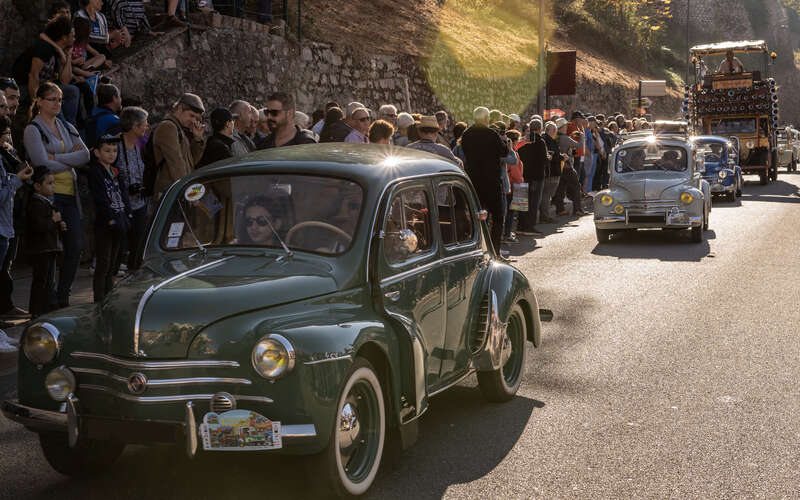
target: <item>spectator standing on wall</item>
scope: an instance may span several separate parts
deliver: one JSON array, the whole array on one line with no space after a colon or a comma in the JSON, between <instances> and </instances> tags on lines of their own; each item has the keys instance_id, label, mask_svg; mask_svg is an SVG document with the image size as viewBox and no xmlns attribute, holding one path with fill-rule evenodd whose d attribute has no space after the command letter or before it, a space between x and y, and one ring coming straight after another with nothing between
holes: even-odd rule
<instances>
[{"instance_id":1,"label":"spectator standing on wall","mask_svg":"<svg viewBox=\"0 0 800 500\"><path fill-rule=\"evenodd\" d=\"M232 137L235 141L231 148L234 156L239 156L254 151L256 147L247 135L247 132L251 125L252 117L250 113L250 104L245 101L237 100L230 104L229 108L232 114L236 115L234 132Z\"/></svg>"},{"instance_id":2,"label":"spectator standing on wall","mask_svg":"<svg viewBox=\"0 0 800 500\"><path fill-rule=\"evenodd\" d=\"M199 168L206 166L218 161L233 157L232 146L236 140L232 138L234 130L236 116L231 113L229 109L220 107L213 110L210 116L210 120L213 134L207 139L204 154L197 166Z\"/></svg>"},{"instance_id":3,"label":"spectator standing on wall","mask_svg":"<svg viewBox=\"0 0 800 500\"><path fill-rule=\"evenodd\" d=\"M202 157L204 150L204 127L202 120L205 109L201 98L195 94L184 93L174 105L172 113L156 127L152 134L155 165L158 169L153 190L154 195L153 200L157 201L170 185L177 180L181 179L193 171L196 165Z\"/></svg>"},{"instance_id":4,"label":"spectator standing on wall","mask_svg":"<svg viewBox=\"0 0 800 500\"><path fill-rule=\"evenodd\" d=\"M489 123L489 110L484 107L479 107L474 110L473 116L475 123L465 131L461 138L461 144L466 160L464 165L467 173L476 189L481 206L488 211L492 218L491 237L495 250L499 253L501 247L504 222L504 204L505 198L502 186L501 175L505 168L503 160L509 153L508 145L498 134L488 127Z\"/></svg>"},{"instance_id":5,"label":"spectator standing on wall","mask_svg":"<svg viewBox=\"0 0 800 500\"><path fill-rule=\"evenodd\" d=\"M92 29L89 42L94 49L103 54L109 59L111 56L110 50L122 45L129 47L131 40L127 28L123 28L109 31L108 20L101 11L104 0L81 0L82 8L75 13L75 17L81 17L89 20L92 24Z\"/></svg>"},{"instance_id":6,"label":"spectator standing on wall","mask_svg":"<svg viewBox=\"0 0 800 500\"><path fill-rule=\"evenodd\" d=\"M163 32L153 31L146 14L144 1L140 0L110 0L108 7L112 27L118 30L126 29L130 37L134 37L142 35L155 36L163 35Z\"/></svg>"},{"instance_id":7,"label":"spectator standing on wall","mask_svg":"<svg viewBox=\"0 0 800 500\"><path fill-rule=\"evenodd\" d=\"M28 106L34 99L41 84L48 82L53 82L59 86L62 92L63 104L60 108L64 119L74 125L77 118L80 96L79 88L69 84L73 77L72 72L71 59L65 55L68 48L72 46L74 37L71 24L68 17L61 15L48 21L43 33L54 42L55 46L41 39L37 39L31 47L18 58L14 65L14 72L16 80L22 87L21 103Z\"/></svg>"},{"instance_id":8,"label":"spectator standing on wall","mask_svg":"<svg viewBox=\"0 0 800 500\"><path fill-rule=\"evenodd\" d=\"M357 107L350 113L347 125L351 127L351 132L345 137L344 142L361 143L369 143L367 135L371 120L369 110L364 107Z\"/></svg>"},{"instance_id":9,"label":"spectator standing on wall","mask_svg":"<svg viewBox=\"0 0 800 500\"><path fill-rule=\"evenodd\" d=\"M270 95L267 102L266 113L268 117L268 126L272 132L266 139L262 145L262 149L303 144L312 144L316 142L311 131L304 130L295 124L295 105L294 98L289 94L282 92L277 92Z\"/></svg>"},{"instance_id":10,"label":"spectator standing on wall","mask_svg":"<svg viewBox=\"0 0 800 500\"><path fill-rule=\"evenodd\" d=\"M140 107L125 107L120 114L121 139L116 164L124 189L127 189L131 227L127 237L128 247L128 260L127 265L129 272L138 269L141 265L144 241L146 236L148 200L144 192L144 163L141 149L137 144L148 131L148 112Z\"/></svg>"},{"instance_id":11,"label":"spectator standing on wall","mask_svg":"<svg viewBox=\"0 0 800 500\"><path fill-rule=\"evenodd\" d=\"M442 157L453 162L463 169L462 161L454 155L448 146L436 142L440 130L438 119L434 116L423 116L417 128L420 140L408 145L409 148L425 151Z\"/></svg>"},{"instance_id":12,"label":"spectator standing on wall","mask_svg":"<svg viewBox=\"0 0 800 500\"><path fill-rule=\"evenodd\" d=\"M85 168L89 160L89 152L75 128L58 117L61 109L62 93L58 86L48 82L41 85L37 91L31 113L32 119L24 132L24 145L34 167L44 165L55 175L54 204L66 224L67 228L63 235L64 251L57 289L57 299L59 307L66 307L69 303L70 290L79 265L82 241L81 209L75 168Z\"/></svg>"}]
</instances>

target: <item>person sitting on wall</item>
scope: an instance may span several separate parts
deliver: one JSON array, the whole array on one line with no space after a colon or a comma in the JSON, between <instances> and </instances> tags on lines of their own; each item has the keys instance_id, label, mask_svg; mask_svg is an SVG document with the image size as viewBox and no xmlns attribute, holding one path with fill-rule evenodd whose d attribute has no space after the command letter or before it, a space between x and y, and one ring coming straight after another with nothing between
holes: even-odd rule
<instances>
[{"instance_id":1,"label":"person sitting on wall","mask_svg":"<svg viewBox=\"0 0 800 500\"><path fill-rule=\"evenodd\" d=\"M730 50L726 52L726 58L721 63L716 73L728 74L739 73L745 72L744 71L743 65L739 59L735 57L733 51Z\"/></svg>"}]
</instances>

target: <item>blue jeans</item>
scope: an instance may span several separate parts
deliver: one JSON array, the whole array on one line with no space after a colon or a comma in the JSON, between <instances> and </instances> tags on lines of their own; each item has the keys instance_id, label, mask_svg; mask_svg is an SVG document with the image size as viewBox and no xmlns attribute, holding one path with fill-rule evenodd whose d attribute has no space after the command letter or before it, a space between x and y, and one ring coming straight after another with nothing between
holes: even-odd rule
<instances>
[{"instance_id":1,"label":"blue jeans","mask_svg":"<svg viewBox=\"0 0 800 500\"><path fill-rule=\"evenodd\" d=\"M77 200L75 196L60 194L54 194L54 206L60 212L62 219L66 224L67 230L62 233L63 251L56 294L59 306L63 307L68 306L71 287L76 275L79 265L81 252L83 244L83 230Z\"/></svg>"},{"instance_id":2,"label":"blue jeans","mask_svg":"<svg viewBox=\"0 0 800 500\"><path fill-rule=\"evenodd\" d=\"M1 236L0 237L0 263L4 260L9 247L9 239L5 237Z\"/></svg>"},{"instance_id":3,"label":"blue jeans","mask_svg":"<svg viewBox=\"0 0 800 500\"><path fill-rule=\"evenodd\" d=\"M529 197L528 210L522 217L521 225L524 231L533 231L537 222L539 206L540 206L545 182L544 178L539 180L528 180L529 184Z\"/></svg>"},{"instance_id":4,"label":"blue jeans","mask_svg":"<svg viewBox=\"0 0 800 500\"><path fill-rule=\"evenodd\" d=\"M63 95L63 100L60 115L68 122L74 126L76 126L78 112L80 101L80 90L76 86L68 84L62 84L58 83L58 85L62 91Z\"/></svg>"},{"instance_id":5,"label":"blue jeans","mask_svg":"<svg viewBox=\"0 0 800 500\"><path fill-rule=\"evenodd\" d=\"M584 185L584 191L589 192L592 190L593 179L595 174L598 157L598 153L592 153L589 160L586 171L586 177Z\"/></svg>"}]
</instances>

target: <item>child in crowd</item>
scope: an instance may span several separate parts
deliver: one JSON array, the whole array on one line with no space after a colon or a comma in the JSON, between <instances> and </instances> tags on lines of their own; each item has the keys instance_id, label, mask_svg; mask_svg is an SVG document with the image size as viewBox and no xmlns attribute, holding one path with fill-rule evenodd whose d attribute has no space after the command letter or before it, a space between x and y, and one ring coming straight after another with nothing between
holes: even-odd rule
<instances>
[{"instance_id":1,"label":"child in crowd","mask_svg":"<svg viewBox=\"0 0 800 500\"><path fill-rule=\"evenodd\" d=\"M39 166L34 169L32 179L34 192L27 205L25 224L25 236L27 244L27 251L31 256L32 278L29 307L31 316L35 318L54 309L56 260L62 249L60 238L60 232L66 230L66 224L61 219L61 215L55 208L53 204L53 196L55 188L55 178L46 166Z\"/></svg>"},{"instance_id":2,"label":"child in crowd","mask_svg":"<svg viewBox=\"0 0 800 500\"><path fill-rule=\"evenodd\" d=\"M106 56L101 54L88 44L92 29L91 21L77 16L73 21L73 25L75 33L75 40L72 49L71 58L72 62L73 74L87 78L93 76L100 67L110 67L106 60Z\"/></svg>"},{"instance_id":3,"label":"child in crowd","mask_svg":"<svg viewBox=\"0 0 800 500\"><path fill-rule=\"evenodd\" d=\"M128 231L130 226L129 217L126 212L127 200L127 190L123 189L116 173L112 166L116 160L120 138L105 134L98 139L90 164L89 185L96 211L95 222L95 243L96 265L93 282L94 302L100 303L113 286L112 277L116 275L120 262L120 250L122 235Z\"/></svg>"}]
</instances>

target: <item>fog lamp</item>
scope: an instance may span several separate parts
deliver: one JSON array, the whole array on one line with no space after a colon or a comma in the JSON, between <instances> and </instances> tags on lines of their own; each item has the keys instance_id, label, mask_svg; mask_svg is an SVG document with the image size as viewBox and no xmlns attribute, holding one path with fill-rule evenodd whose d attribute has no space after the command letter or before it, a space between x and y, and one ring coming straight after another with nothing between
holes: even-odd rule
<instances>
[{"instance_id":1,"label":"fog lamp","mask_svg":"<svg viewBox=\"0 0 800 500\"><path fill-rule=\"evenodd\" d=\"M614 200L612 196L608 194L603 194L600 199L601 204L604 206L611 206Z\"/></svg>"},{"instance_id":2,"label":"fog lamp","mask_svg":"<svg viewBox=\"0 0 800 500\"><path fill-rule=\"evenodd\" d=\"M624 208L621 204L617 204L614 208L614 212L619 215L621 215L623 212L624 214Z\"/></svg>"},{"instance_id":3,"label":"fog lamp","mask_svg":"<svg viewBox=\"0 0 800 500\"><path fill-rule=\"evenodd\" d=\"M685 192L683 193L682 193L680 197L681 201L685 204L691 204L693 200L693 196L691 193Z\"/></svg>"},{"instance_id":4,"label":"fog lamp","mask_svg":"<svg viewBox=\"0 0 800 500\"><path fill-rule=\"evenodd\" d=\"M76 385L76 380L74 374L67 367L61 366L50 371L45 378L45 385L48 393L53 400L60 402L64 401L75 391Z\"/></svg>"}]
</instances>

